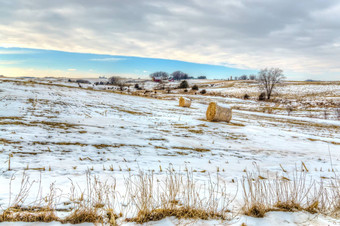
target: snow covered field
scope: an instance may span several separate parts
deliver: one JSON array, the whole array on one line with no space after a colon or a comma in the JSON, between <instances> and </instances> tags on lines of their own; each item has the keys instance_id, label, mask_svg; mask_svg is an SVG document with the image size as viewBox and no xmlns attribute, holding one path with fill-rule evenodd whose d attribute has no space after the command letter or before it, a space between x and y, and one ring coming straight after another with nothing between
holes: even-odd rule
<instances>
[{"instance_id":1,"label":"snow covered field","mask_svg":"<svg viewBox=\"0 0 340 226\"><path fill-rule=\"evenodd\" d=\"M192 171L195 179L202 184L217 176L227 184L231 196L236 196L230 205L230 211L239 211L242 206L242 190L240 184L245 173L260 170L267 176L285 173L287 178L292 178L292 172L303 169L302 161L308 170L308 176L316 180L331 178L337 173L340 167L340 121L333 119L316 119L299 115L268 114L257 111L244 110L241 106L258 105L255 101L230 98L196 95L192 96L193 102L191 108L182 108L178 106L178 94L164 95L162 99L158 99L116 94L109 91L101 91L56 85L52 82L43 85L32 82L20 82L20 79L10 79L0 78L0 158L2 162L0 166L0 207L5 210L12 202L19 190L23 172L38 183L33 184L29 195L23 200L26 205L35 201L38 195L49 192L50 185L54 183L60 194L69 194L72 183L82 188L86 187L86 170L104 180L115 178L118 189L122 195L125 190L124 179L131 175L136 175L141 171L152 171L156 178L161 178L169 168L179 172ZM340 224L339 219L303 212L292 213L270 212L262 219L252 218L241 214L229 221L195 221L195 224L216 224L255 225L294 224L335 225ZM205 121L206 105L212 100L229 104L234 107L231 123ZM119 200L115 212L123 212L123 217L132 217L137 211L133 205ZM64 195L58 198L57 208L69 210L68 198ZM175 218L166 218L155 224L168 225L179 223ZM332 95L339 97L339 86L332 86ZM60 211L59 216L65 216L69 213Z\"/></svg>"}]
</instances>

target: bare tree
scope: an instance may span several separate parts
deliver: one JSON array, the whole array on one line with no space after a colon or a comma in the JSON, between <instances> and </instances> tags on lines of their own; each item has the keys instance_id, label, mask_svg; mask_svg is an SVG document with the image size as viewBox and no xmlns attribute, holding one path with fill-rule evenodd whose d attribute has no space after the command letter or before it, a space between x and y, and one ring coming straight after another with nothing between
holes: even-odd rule
<instances>
[{"instance_id":1,"label":"bare tree","mask_svg":"<svg viewBox=\"0 0 340 226\"><path fill-rule=\"evenodd\" d=\"M117 76L113 76L109 78L109 84L119 86L120 90L122 91L125 85L125 83L124 79L120 78L122 77Z\"/></svg>"},{"instance_id":2,"label":"bare tree","mask_svg":"<svg viewBox=\"0 0 340 226\"><path fill-rule=\"evenodd\" d=\"M247 75L243 75L239 77L239 80L248 80L248 76Z\"/></svg>"},{"instance_id":3,"label":"bare tree","mask_svg":"<svg viewBox=\"0 0 340 226\"><path fill-rule=\"evenodd\" d=\"M258 75L258 82L260 89L265 91L267 99L270 99L272 92L277 84L282 82L283 81L285 77L283 74L283 70L282 70L278 68L269 68L271 69L265 68L260 71Z\"/></svg>"},{"instance_id":4,"label":"bare tree","mask_svg":"<svg viewBox=\"0 0 340 226\"><path fill-rule=\"evenodd\" d=\"M109 84L113 85L117 85L122 79L121 77L117 76L113 76L108 79Z\"/></svg>"},{"instance_id":5,"label":"bare tree","mask_svg":"<svg viewBox=\"0 0 340 226\"><path fill-rule=\"evenodd\" d=\"M171 76L174 80L182 80L187 79L189 78L188 74L185 73L181 71L176 71L172 73Z\"/></svg>"},{"instance_id":6,"label":"bare tree","mask_svg":"<svg viewBox=\"0 0 340 226\"><path fill-rule=\"evenodd\" d=\"M159 71L157 72L155 72L149 75L151 78L159 78L164 80L168 79L169 75L167 72Z\"/></svg>"},{"instance_id":7,"label":"bare tree","mask_svg":"<svg viewBox=\"0 0 340 226\"><path fill-rule=\"evenodd\" d=\"M256 75L252 74L250 75L249 76L249 80L256 80Z\"/></svg>"}]
</instances>

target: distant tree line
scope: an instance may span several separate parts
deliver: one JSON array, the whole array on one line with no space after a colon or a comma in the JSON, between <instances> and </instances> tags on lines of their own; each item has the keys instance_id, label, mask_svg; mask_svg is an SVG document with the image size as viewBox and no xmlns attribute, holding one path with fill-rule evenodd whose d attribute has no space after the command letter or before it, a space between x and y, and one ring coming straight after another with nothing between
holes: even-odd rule
<instances>
[{"instance_id":1,"label":"distant tree line","mask_svg":"<svg viewBox=\"0 0 340 226\"><path fill-rule=\"evenodd\" d=\"M246 74L239 76L234 76L236 77L231 76L227 79L229 80L257 80L257 76L253 74L247 75Z\"/></svg>"},{"instance_id":2,"label":"distant tree line","mask_svg":"<svg viewBox=\"0 0 340 226\"><path fill-rule=\"evenodd\" d=\"M181 71L176 71L170 74L169 74L166 72L162 71L158 71L158 72L151 73L149 76L154 79L155 78L163 80L171 79L176 80L182 80L191 79L195 79L194 77L190 76L186 73ZM198 76L197 79L207 79L207 77L205 76Z\"/></svg>"},{"instance_id":3,"label":"distant tree line","mask_svg":"<svg viewBox=\"0 0 340 226\"><path fill-rule=\"evenodd\" d=\"M181 71L176 71L170 74L166 72L162 71L159 71L149 74L150 78L154 78L162 80L166 80L170 79L177 80L198 79L207 79L207 77L203 75L199 76L196 78L192 77L194 76L190 76L186 73ZM227 79L230 80L257 80L257 76L253 74L248 75L244 74L240 76L231 76Z\"/></svg>"}]
</instances>

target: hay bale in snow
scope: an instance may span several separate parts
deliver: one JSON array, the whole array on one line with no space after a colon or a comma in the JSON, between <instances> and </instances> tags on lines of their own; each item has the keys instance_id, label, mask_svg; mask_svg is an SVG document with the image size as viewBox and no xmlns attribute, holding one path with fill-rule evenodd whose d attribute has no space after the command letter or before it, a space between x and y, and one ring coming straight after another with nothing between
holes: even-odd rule
<instances>
[{"instance_id":1,"label":"hay bale in snow","mask_svg":"<svg viewBox=\"0 0 340 226\"><path fill-rule=\"evenodd\" d=\"M223 105L219 104L219 105L215 102L211 102L208 107L207 109L206 116L208 121L223 121L230 122L230 121L232 117L232 111L231 107L227 105Z\"/></svg>"},{"instance_id":2,"label":"hay bale in snow","mask_svg":"<svg viewBox=\"0 0 340 226\"><path fill-rule=\"evenodd\" d=\"M190 107L191 105L191 100L189 98L181 97L180 96L179 102L179 106L184 107Z\"/></svg>"}]
</instances>

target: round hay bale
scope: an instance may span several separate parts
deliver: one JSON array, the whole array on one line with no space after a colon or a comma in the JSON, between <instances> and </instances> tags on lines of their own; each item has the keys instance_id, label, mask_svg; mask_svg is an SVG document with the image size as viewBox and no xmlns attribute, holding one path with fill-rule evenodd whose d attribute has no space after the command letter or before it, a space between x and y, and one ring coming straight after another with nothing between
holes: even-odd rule
<instances>
[{"instance_id":1,"label":"round hay bale","mask_svg":"<svg viewBox=\"0 0 340 226\"><path fill-rule=\"evenodd\" d=\"M179 102L179 106L184 107L190 107L191 105L191 100L189 98L181 97L180 96Z\"/></svg>"},{"instance_id":2,"label":"round hay bale","mask_svg":"<svg viewBox=\"0 0 340 226\"><path fill-rule=\"evenodd\" d=\"M227 105L223 105L219 104L219 105L215 102L211 102L208 107L207 109L206 116L208 121L223 121L230 122L230 121L232 117L232 111L231 107Z\"/></svg>"}]
</instances>

